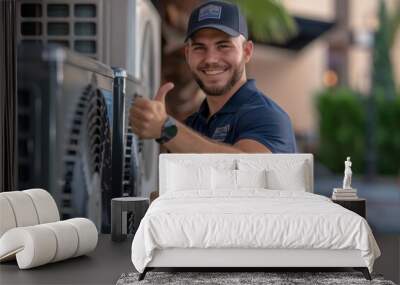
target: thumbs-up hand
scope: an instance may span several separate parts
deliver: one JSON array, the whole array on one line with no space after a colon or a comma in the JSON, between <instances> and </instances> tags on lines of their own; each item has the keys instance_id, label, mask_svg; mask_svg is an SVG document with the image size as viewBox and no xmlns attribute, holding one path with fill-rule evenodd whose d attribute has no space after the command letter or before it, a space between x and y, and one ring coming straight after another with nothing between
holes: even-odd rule
<instances>
[{"instance_id":1,"label":"thumbs-up hand","mask_svg":"<svg viewBox=\"0 0 400 285\"><path fill-rule=\"evenodd\" d=\"M165 102L165 98L167 94L170 90L174 88L174 83L168 82L160 87L154 99L155 100L151 100L143 98L136 98L134 105L130 108L129 121L132 129L135 134L139 137L145 139L159 138L161 134L162 127L168 116L166 112Z\"/></svg>"}]
</instances>

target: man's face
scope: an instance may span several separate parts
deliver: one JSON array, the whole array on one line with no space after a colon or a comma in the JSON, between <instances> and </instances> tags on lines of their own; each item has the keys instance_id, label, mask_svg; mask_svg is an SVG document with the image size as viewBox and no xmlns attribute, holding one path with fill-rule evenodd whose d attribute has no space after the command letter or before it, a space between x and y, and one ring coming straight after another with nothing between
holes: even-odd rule
<instances>
[{"instance_id":1,"label":"man's face","mask_svg":"<svg viewBox=\"0 0 400 285\"><path fill-rule=\"evenodd\" d=\"M243 36L235 37L231 37L227 34L219 30L206 28L199 31L189 40L185 50L187 62L196 80L200 87L207 95L214 96L219 96L223 95L231 89L242 77L245 69L245 65L250 59L252 52L253 46L250 41L246 41Z\"/></svg>"}]
</instances>

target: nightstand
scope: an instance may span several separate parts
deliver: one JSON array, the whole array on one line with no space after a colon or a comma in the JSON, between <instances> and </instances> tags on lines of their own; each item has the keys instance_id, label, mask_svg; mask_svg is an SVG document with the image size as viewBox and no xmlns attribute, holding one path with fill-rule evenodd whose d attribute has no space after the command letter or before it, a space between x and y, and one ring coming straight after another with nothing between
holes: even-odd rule
<instances>
[{"instance_id":1,"label":"nightstand","mask_svg":"<svg viewBox=\"0 0 400 285\"><path fill-rule=\"evenodd\" d=\"M133 236L138 228L142 218L143 218L149 206L149 199L144 197L122 197L118 198L113 198L111 201L111 237L113 241L124 241L129 235Z\"/></svg>"},{"instance_id":2,"label":"nightstand","mask_svg":"<svg viewBox=\"0 0 400 285\"><path fill-rule=\"evenodd\" d=\"M356 213L364 218L366 218L366 199L360 198L356 198L358 199L346 200L342 200L332 199L333 202L338 204L347 209L352 211Z\"/></svg>"}]
</instances>

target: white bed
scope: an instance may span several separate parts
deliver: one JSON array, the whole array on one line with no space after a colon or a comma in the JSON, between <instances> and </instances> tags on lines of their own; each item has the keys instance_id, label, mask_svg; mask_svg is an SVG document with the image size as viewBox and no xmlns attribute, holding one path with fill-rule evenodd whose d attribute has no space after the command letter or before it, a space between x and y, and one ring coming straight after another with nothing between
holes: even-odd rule
<instances>
[{"instance_id":1,"label":"white bed","mask_svg":"<svg viewBox=\"0 0 400 285\"><path fill-rule=\"evenodd\" d=\"M132 261L137 270L142 273L140 279L144 278L146 271L156 267L235 267L239 268L258 267L353 267L362 270L366 278L370 278L374 260L381 254L366 220L320 195L313 194L313 156L308 154L160 154L159 173L160 197L154 201L141 222L132 244Z\"/></svg>"}]
</instances>

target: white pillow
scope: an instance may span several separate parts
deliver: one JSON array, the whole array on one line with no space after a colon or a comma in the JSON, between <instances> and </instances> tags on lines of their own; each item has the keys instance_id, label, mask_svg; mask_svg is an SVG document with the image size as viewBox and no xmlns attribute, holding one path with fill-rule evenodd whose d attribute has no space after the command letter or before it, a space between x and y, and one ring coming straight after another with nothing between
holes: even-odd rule
<instances>
[{"instance_id":1,"label":"white pillow","mask_svg":"<svg viewBox=\"0 0 400 285\"><path fill-rule=\"evenodd\" d=\"M305 175L303 167L298 167L291 170L289 176L287 172L282 171L278 171L273 169L266 171L267 183L267 189L278 190L301 191L306 192L306 184Z\"/></svg>"},{"instance_id":2,"label":"white pillow","mask_svg":"<svg viewBox=\"0 0 400 285\"><path fill-rule=\"evenodd\" d=\"M241 159L237 161L239 170L256 170L265 169L266 171L267 189L280 190L305 191L310 183L307 178L310 170L307 162L303 160L299 161L288 159L262 160L264 159Z\"/></svg>"},{"instance_id":3,"label":"white pillow","mask_svg":"<svg viewBox=\"0 0 400 285\"><path fill-rule=\"evenodd\" d=\"M203 166L190 166L173 163L168 163L168 174L167 182L169 191L181 191L197 189L211 189L211 167Z\"/></svg>"},{"instance_id":4,"label":"white pillow","mask_svg":"<svg viewBox=\"0 0 400 285\"><path fill-rule=\"evenodd\" d=\"M220 190L228 190L233 191L237 189L237 187L236 170L226 169L220 169L212 168L212 189L217 191Z\"/></svg>"},{"instance_id":5,"label":"white pillow","mask_svg":"<svg viewBox=\"0 0 400 285\"><path fill-rule=\"evenodd\" d=\"M237 186L239 189L242 188L267 188L267 178L265 169L261 169L263 170L236 170L237 178Z\"/></svg>"}]
</instances>

